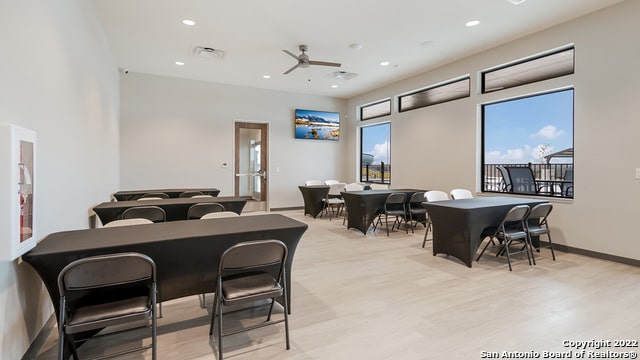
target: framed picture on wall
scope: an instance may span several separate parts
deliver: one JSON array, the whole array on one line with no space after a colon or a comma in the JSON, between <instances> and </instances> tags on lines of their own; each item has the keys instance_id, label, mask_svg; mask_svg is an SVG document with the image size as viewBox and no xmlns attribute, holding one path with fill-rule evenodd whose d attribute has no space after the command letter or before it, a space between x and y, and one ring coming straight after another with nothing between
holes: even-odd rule
<instances>
[{"instance_id":1,"label":"framed picture on wall","mask_svg":"<svg viewBox=\"0 0 640 360\"><path fill-rule=\"evenodd\" d=\"M6 208L1 212L6 215L0 216L0 247L3 260L14 260L36 245L34 214L35 188L35 154L36 136L34 131L23 128L10 124L0 124L0 163L3 170L0 174L0 204Z\"/></svg>"},{"instance_id":2,"label":"framed picture on wall","mask_svg":"<svg viewBox=\"0 0 640 360\"><path fill-rule=\"evenodd\" d=\"M295 109L295 139L327 140L338 141L340 137L340 112L334 112L322 111L299 109Z\"/></svg>"}]
</instances>

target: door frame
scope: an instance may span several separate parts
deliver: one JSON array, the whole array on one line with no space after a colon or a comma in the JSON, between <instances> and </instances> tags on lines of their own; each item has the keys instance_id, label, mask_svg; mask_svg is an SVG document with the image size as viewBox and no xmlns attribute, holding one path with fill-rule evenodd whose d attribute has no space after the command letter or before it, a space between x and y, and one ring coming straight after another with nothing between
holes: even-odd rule
<instances>
[{"instance_id":1,"label":"door frame","mask_svg":"<svg viewBox=\"0 0 640 360\"><path fill-rule=\"evenodd\" d=\"M240 160L238 156L239 152L239 128L262 129L261 138L261 160L262 168L265 174L261 182L261 201L266 202L266 209L268 212L269 206L269 179L270 175L269 166L269 161L270 145L269 147L270 134L269 130L270 124L269 122L254 121L238 120L234 120L234 146L233 150L234 156L234 166L233 170L234 182L234 195L239 197L239 183L240 179L236 175L240 166L239 162Z\"/></svg>"}]
</instances>

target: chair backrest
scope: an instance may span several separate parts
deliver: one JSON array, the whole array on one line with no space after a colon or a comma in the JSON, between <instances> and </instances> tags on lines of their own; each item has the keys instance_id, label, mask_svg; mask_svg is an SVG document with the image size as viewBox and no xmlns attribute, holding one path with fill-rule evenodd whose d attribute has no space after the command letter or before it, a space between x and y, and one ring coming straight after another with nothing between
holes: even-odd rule
<instances>
[{"instance_id":1,"label":"chair backrest","mask_svg":"<svg viewBox=\"0 0 640 360\"><path fill-rule=\"evenodd\" d=\"M345 185L345 191L360 191L364 190L364 186L363 184L355 183L350 183Z\"/></svg>"},{"instance_id":2,"label":"chair backrest","mask_svg":"<svg viewBox=\"0 0 640 360\"><path fill-rule=\"evenodd\" d=\"M150 220L154 222L162 222L166 221L166 215L165 211L161 208L157 206L137 206L126 209L122 214L122 219L144 218Z\"/></svg>"},{"instance_id":3,"label":"chair backrest","mask_svg":"<svg viewBox=\"0 0 640 360\"><path fill-rule=\"evenodd\" d=\"M328 195L340 195L341 192L345 191L346 184L344 183L334 183L336 184L331 184L329 190Z\"/></svg>"},{"instance_id":4,"label":"chair backrest","mask_svg":"<svg viewBox=\"0 0 640 360\"><path fill-rule=\"evenodd\" d=\"M393 192L387 196L385 202L385 210L396 210L405 209L405 205L407 197L406 193L400 192Z\"/></svg>"},{"instance_id":5,"label":"chair backrest","mask_svg":"<svg viewBox=\"0 0 640 360\"><path fill-rule=\"evenodd\" d=\"M525 219L527 218L531 208L527 205L518 205L513 207L512 207L506 215L500 226L503 229L509 225L512 226L515 224L518 228L522 226Z\"/></svg>"},{"instance_id":6,"label":"chair backrest","mask_svg":"<svg viewBox=\"0 0 640 360\"><path fill-rule=\"evenodd\" d=\"M189 198L200 195L206 195L200 191L186 191L179 194L179 198Z\"/></svg>"},{"instance_id":7,"label":"chair backrest","mask_svg":"<svg viewBox=\"0 0 640 360\"><path fill-rule=\"evenodd\" d=\"M573 181L574 179L573 168L567 168L564 173L563 178L563 180L568 181L572 181L570 182L563 182L561 187L562 193L566 196L573 196Z\"/></svg>"},{"instance_id":8,"label":"chair backrest","mask_svg":"<svg viewBox=\"0 0 640 360\"><path fill-rule=\"evenodd\" d=\"M538 219L540 225L545 224L547 219L553 208L553 205L550 203L544 203L533 206L530 211L529 215L528 215L527 219Z\"/></svg>"},{"instance_id":9,"label":"chair backrest","mask_svg":"<svg viewBox=\"0 0 640 360\"><path fill-rule=\"evenodd\" d=\"M147 193L141 196L138 200L148 198L153 198L168 199L169 197L169 195L165 193L159 192L150 192L152 193Z\"/></svg>"},{"instance_id":10,"label":"chair backrest","mask_svg":"<svg viewBox=\"0 0 640 360\"><path fill-rule=\"evenodd\" d=\"M528 167L506 167L508 172L511 183L513 193L528 194L537 194L538 192L533 171Z\"/></svg>"},{"instance_id":11,"label":"chair backrest","mask_svg":"<svg viewBox=\"0 0 640 360\"><path fill-rule=\"evenodd\" d=\"M473 196L472 192L466 189L452 189L450 193L451 199L464 199L473 198Z\"/></svg>"},{"instance_id":12,"label":"chair backrest","mask_svg":"<svg viewBox=\"0 0 640 360\"><path fill-rule=\"evenodd\" d=\"M200 219L224 218L233 217L239 217L240 215L232 211L223 211L219 212L212 212L205 214L200 217Z\"/></svg>"},{"instance_id":13,"label":"chair backrest","mask_svg":"<svg viewBox=\"0 0 640 360\"><path fill-rule=\"evenodd\" d=\"M504 166L498 166L496 167L500 172L503 180L501 181L503 182L502 191L507 192L512 192L512 187L510 178L509 174L507 170Z\"/></svg>"},{"instance_id":14,"label":"chair backrest","mask_svg":"<svg viewBox=\"0 0 640 360\"><path fill-rule=\"evenodd\" d=\"M197 203L190 206L188 212L187 219L200 219L204 215L210 213L218 212L222 212L226 210L222 204L218 203Z\"/></svg>"},{"instance_id":15,"label":"chair backrest","mask_svg":"<svg viewBox=\"0 0 640 360\"><path fill-rule=\"evenodd\" d=\"M318 180L309 180L305 181L305 186L311 186L318 185L322 185L322 182Z\"/></svg>"},{"instance_id":16,"label":"chair backrest","mask_svg":"<svg viewBox=\"0 0 640 360\"><path fill-rule=\"evenodd\" d=\"M143 254L137 253L118 253L112 254L82 258L74 261L69 264L62 269L58 276L58 286L61 296L65 296L68 291L77 291L111 287L112 286L119 286L131 283L150 283L155 282L156 276L156 269L155 264L151 258Z\"/></svg>"},{"instance_id":17,"label":"chair backrest","mask_svg":"<svg viewBox=\"0 0 640 360\"><path fill-rule=\"evenodd\" d=\"M370 186L371 190L387 190L389 189L389 185L387 184L372 183Z\"/></svg>"},{"instance_id":18,"label":"chair backrest","mask_svg":"<svg viewBox=\"0 0 640 360\"><path fill-rule=\"evenodd\" d=\"M424 196L427 201L429 202L438 201L450 200L449 196L446 192L438 190L432 190L425 192Z\"/></svg>"},{"instance_id":19,"label":"chair backrest","mask_svg":"<svg viewBox=\"0 0 640 360\"><path fill-rule=\"evenodd\" d=\"M425 208L422 206L422 202L426 201L425 200L425 192L414 192L409 199L409 207L412 208L417 208L421 210Z\"/></svg>"},{"instance_id":20,"label":"chair backrest","mask_svg":"<svg viewBox=\"0 0 640 360\"><path fill-rule=\"evenodd\" d=\"M112 227L127 226L136 225L149 224L153 224L153 221L150 220L145 218L131 218L129 219L122 219L114 220L104 225L103 227Z\"/></svg>"},{"instance_id":21,"label":"chair backrest","mask_svg":"<svg viewBox=\"0 0 640 360\"><path fill-rule=\"evenodd\" d=\"M232 246L225 250L221 257L219 265L219 274L222 276L229 272L235 272L250 271L259 268L271 267L276 265L280 265L280 269L278 272L279 279L287 257L287 246L282 242L278 240L258 240L256 241L248 241L239 243Z\"/></svg>"},{"instance_id":22,"label":"chair backrest","mask_svg":"<svg viewBox=\"0 0 640 360\"><path fill-rule=\"evenodd\" d=\"M330 185L340 183L340 181L336 180L325 180L324 183L324 185Z\"/></svg>"}]
</instances>

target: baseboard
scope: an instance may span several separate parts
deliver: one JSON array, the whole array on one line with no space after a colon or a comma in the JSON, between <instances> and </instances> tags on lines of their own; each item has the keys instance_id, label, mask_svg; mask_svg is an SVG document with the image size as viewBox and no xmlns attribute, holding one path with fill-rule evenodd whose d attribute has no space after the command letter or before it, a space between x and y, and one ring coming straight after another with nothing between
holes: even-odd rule
<instances>
[{"instance_id":1,"label":"baseboard","mask_svg":"<svg viewBox=\"0 0 640 360\"><path fill-rule=\"evenodd\" d=\"M20 360L35 360L37 355L56 326L56 318L54 314L52 314L29 347L25 353Z\"/></svg>"},{"instance_id":2,"label":"baseboard","mask_svg":"<svg viewBox=\"0 0 640 360\"><path fill-rule=\"evenodd\" d=\"M611 261L631 266L640 267L640 260L623 257L609 254L602 253L594 251L582 249L554 243L554 250L595 258L604 260ZM541 246L548 246L548 242L541 242Z\"/></svg>"}]
</instances>

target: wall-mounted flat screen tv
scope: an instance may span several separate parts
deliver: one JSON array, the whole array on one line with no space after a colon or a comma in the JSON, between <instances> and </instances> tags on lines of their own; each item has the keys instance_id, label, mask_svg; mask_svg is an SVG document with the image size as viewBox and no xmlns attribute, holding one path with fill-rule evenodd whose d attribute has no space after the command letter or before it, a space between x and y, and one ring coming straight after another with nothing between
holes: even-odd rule
<instances>
[{"instance_id":1,"label":"wall-mounted flat screen tv","mask_svg":"<svg viewBox=\"0 0 640 360\"><path fill-rule=\"evenodd\" d=\"M340 112L317 111L313 110L295 109L295 139L327 140L338 141L340 134Z\"/></svg>"}]
</instances>

